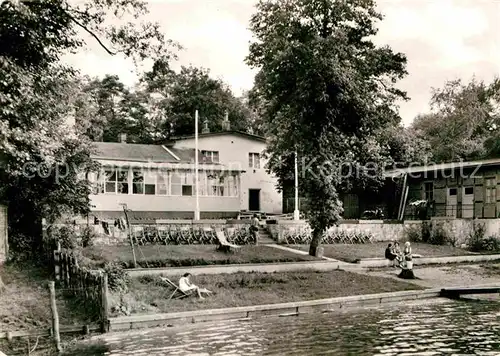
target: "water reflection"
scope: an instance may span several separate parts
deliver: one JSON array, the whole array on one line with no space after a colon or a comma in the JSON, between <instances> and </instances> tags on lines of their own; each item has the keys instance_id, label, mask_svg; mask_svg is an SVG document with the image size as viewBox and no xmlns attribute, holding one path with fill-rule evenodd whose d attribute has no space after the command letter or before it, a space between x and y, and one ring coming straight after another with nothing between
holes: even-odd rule
<instances>
[{"instance_id":1,"label":"water reflection","mask_svg":"<svg viewBox=\"0 0 500 356\"><path fill-rule=\"evenodd\" d=\"M143 332L139 335L116 335L106 339L112 350L108 355L112 356L131 355L139 356L174 355L325 355L441 355L445 354L462 355L500 355L500 303L492 302L447 302L432 303L406 304L397 308L358 311L339 314L313 314L296 317L258 319L251 321L226 321L210 324L198 324L174 329L170 328Z\"/></svg>"}]
</instances>

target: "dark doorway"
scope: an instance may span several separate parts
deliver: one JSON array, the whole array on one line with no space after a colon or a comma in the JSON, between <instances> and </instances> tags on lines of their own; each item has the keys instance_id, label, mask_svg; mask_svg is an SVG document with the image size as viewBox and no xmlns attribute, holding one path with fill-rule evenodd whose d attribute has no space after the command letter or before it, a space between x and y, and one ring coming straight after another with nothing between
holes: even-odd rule
<instances>
[{"instance_id":1,"label":"dark doorway","mask_svg":"<svg viewBox=\"0 0 500 356\"><path fill-rule=\"evenodd\" d=\"M260 211L260 189L249 189L249 211Z\"/></svg>"}]
</instances>

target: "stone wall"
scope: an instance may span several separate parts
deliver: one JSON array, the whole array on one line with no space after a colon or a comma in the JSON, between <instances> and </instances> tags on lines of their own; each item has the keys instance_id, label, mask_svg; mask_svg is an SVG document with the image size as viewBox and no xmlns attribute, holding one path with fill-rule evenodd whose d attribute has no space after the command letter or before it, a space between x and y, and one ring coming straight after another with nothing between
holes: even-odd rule
<instances>
[{"instance_id":1,"label":"stone wall","mask_svg":"<svg viewBox=\"0 0 500 356\"><path fill-rule=\"evenodd\" d=\"M4 263L7 258L8 254L8 226L7 207L4 205L0 205L0 265Z\"/></svg>"},{"instance_id":2,"label":"stone wall","mask_svg":"<svg viewBox=\"0 0 500 356\"><path fill-rule=\"evenodd\" d=\"M327 233L328 236L331 240L334 236L338 236L337 240L345 240L336 242L351 242L351 240L361 239L363 236L368 237L373 241L387 241L404 238L405 234L405 225L400 223L390 223L379 221L359 220L361 221L343 221L338 226L330 228ZM310 238L311 230L307 223L303 221L287 221L277 221L277 224L271 224L267 225L273 239L280 243L291 243L295 242L300 243L307 243Z\"/></svg>"},{"instance_id":3,"label":"stone wall","mask_svg":"<svg viewBox=\"0 0 500 356\"><path fill-rule=\"evenodd\" d=\"M421 234L423 221L411 220L400 223L377 221L362 220L358 221L343 221L337 227L333 227L328 230L327 236L337 235L344 236L346 241L341 241L348 243L350 238L360 235L370 236L371 241L379 241L408 240L410 235L416 232ZM435 234L441 231L454 240L456 246L467 243L470 234L473 230L474 223L484 224L485 228L485 237L493 236L500 237L500 219L456 219L434 218L424 223L429 224L430 234ZM275 224L268 224L267 226L274 240L280 243L309 243L311 236L311 230L308 224L303 221L289 221L279 221Z\"/></svg>"}]
</instances>

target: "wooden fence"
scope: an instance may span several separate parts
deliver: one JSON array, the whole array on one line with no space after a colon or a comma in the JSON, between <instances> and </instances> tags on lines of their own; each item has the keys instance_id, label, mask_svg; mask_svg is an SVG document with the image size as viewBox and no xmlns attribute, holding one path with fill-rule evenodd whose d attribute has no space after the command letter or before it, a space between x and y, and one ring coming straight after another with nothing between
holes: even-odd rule
<instances>
[{"instance_id":1,"label":"wooden fence","mask_svg":"<svg viewBox=\"0 0 500 356\"><path fill-rule=\"evenodd\" d=\"M107 332L109 323L108 314L108 276L103 270L93 270L79 265L78 261L73 252L59 248L53 251L53 264L56 283L66 296L75 298L82 303L86 311L95 321L99 321L102 328L102 332Z\"/></svg>"}]
</instances>

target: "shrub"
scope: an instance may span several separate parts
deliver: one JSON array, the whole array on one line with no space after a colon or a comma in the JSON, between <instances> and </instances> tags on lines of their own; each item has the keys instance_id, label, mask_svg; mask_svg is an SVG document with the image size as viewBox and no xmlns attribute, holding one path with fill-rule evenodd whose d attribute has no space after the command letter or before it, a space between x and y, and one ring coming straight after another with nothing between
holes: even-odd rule
<instances>
[{"instance_id":1,"label":"shrub","mask_svg":"<svg viewBox=\"0 0 500 356\"><path fill-rule=\"evenodd\" d=\"M99 236L93 228L89 226L85 226L81 231L80 235L81 239L81 246L84 247L88 247L93 246L94 240Z\"/></svg>"},{"instance_id":2,"label":"shrub","mask_svg":"<svg viewBox=\"0 0 500 356\"><path fill-rule=\"evenodd\" d=\"M484 224L478 223L475 222L472 227L472 229L469 234L467 241L467 244L470 250L475 252L482 251L483 249L483 243L485 235L486 229Z\"/></svg>"},{"instance_id":3,"label":"shrub","mask_svg":"<svg viewBox=\"0 0 500 356\"><path fill-rule=\"evenodd\" d=\"M421 228L421 236L422 242L427 243L431 238L431 224L427 221L422 221Z\"/></svg>"},{"instance_id":4,"label":"shrub","mask_svg":"<svg viewBox=\"0 0 500 356\"><path fill-rule=\"evenodd\" d=\"M51 237L60 242L61 248L73 250L78 244L77 243L76 231L72 225L66 225L59 227L54 227L51 232Z\"/></svg>"},{"instance_id":5,"label":"shrub","mask_svg":"<svg viewBox=\"0 0 500 356\"><path fill-rule=\"evenodd\" d=\"M121 292L125 293L128 289L128 285L129 279L128 275L124 269L118 264L113 262L109 262L104 266L104 270L108 276L108 286L111 291L117 292Z\"/></svg>"},{"instance_id":6,"label":"shrub","mask_svg":"<svg viewBox=\"0 0 500 356\"><path fill-rule=\"evenodd\" d=\"M415 243L422 242L422 230L423 230L422 226L418 225L411 225L406 227L405 231L407 240Z\"/></svg>"},{"instance_id":7,"label":"shrub","mask_svg":"<svg viewBox=\"0 0 500 356\"><path fill-rule=\"evenodd\" d=\"M494 236L489 236L489 237L483 240L482 243L482 250L485 251L491 252L500 251L500 240L498 237Z\"/></svg>"},{"instance_id":8,"label":"shrub","mask_svg":"<svg viewBox=\"0 0 500 356\"><path fill-rule=\"evenodd\" d=\"M442 226L436 226L436 227L432 232L430 238L428 242L431 244L436 245L441 245L443 246L448 244L451 242L451 238Z\"/></svg>"}]
</instances>

